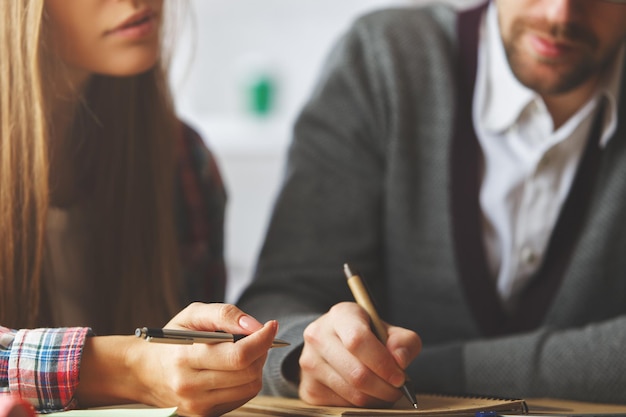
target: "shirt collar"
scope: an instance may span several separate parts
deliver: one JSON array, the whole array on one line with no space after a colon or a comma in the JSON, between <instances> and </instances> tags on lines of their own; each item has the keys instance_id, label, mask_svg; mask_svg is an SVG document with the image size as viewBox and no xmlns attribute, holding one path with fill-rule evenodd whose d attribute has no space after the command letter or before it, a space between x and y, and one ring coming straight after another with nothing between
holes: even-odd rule
<instances>
[{"instance_id":1,"label":"shirt collar","mask_svg":"<svg viewBox=\"0 0 626 417\"><path fill-rule=\"evenodd\" d=\"M486 129L495 132L503 132L514 124L523 110L533 99L537 98L537 94L520 83L511 71L500 35L496 7L492 2L488 8L485 23L483 59L481 63L484 69L482 72L485 89L484 100L480 115Z\"/></svg>"},{"instance_id":2,"label":"shirt collar","mask_svg":"<svg viewBox=\"0 0 626 417\"><path fill-rule=\"evenodd\" d=\"M626 105L626 103L620 103L620 94L623 82L624 64L626 57L626 42L624 42L613 64L609 69L603 83L599 88L599 94L605 96L607 103L604 118L604 125L602 137L600 142L601 146L605 146L617 128L618 120L618 109L620 105Z\"/></svg>"},{"instance_id":3,"label":"shirt collar","mask_svg":"<svg viewBox=\"0 0 626 417\"><path fill-rule=\"evenodd\" d=\"M485 87L484 93L479 101L478 116L486 129L498 133L503 132L515 124L521 113L533 100L542 100L534 91L521 84L514 75L509 65L500 34L496 6L492 1L488 7L483 27L482 57L479 61L478 76L481 80L476 83ZM618 105L626 103L619 103L619 95L626 56L626 42L622 46L614 63L607 71L607 75L598 89L597 96L604 96L607 100L601 145L605 146L617 127L617 115Z\"/></svg>"}]
</instances>

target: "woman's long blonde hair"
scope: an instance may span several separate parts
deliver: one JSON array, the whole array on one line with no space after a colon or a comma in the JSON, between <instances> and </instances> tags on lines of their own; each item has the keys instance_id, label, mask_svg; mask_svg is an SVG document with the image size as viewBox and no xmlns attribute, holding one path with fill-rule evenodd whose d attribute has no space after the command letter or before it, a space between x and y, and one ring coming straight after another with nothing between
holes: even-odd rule
<instances>
[{"instance_id":1,"label":"woman's long blonde hair","mask_svg":"<svg viewBox=\"0 0 626 417\"><path fill-rule=\"evenodd\" d=\"M174 220L175 136L180 133L175 117L164 70L160 64L148 72L129 78L94 76L83 93L67 143L81 152L76 153L77 185L89 191L88 204L95 228L93 269L99 321L92 324L98 333L128 332L137 324L162 325L179 307L179 265ZM47 60L44 0L12 0L1 2L0 9L0 325L18 328L47 324L41 307L55 300L46 300L42 280L46 218L50 206L49 155L52 88L44 82L58 70L58 60Z\"/></svg>"}]
</instances>

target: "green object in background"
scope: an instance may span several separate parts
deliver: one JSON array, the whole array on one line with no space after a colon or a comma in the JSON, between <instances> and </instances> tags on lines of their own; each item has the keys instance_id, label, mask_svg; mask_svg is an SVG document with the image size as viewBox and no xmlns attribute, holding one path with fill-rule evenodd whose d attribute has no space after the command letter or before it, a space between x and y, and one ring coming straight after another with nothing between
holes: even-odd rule
<instances>
[{"instance_id":1,"label":"green object in background","mask_svg":"<svg viewBox=\"0 0 626 417\"><path fill-rule=\"evenodd\" d=\"M249 87L249 102L250 110L253 114L261 116L267 116L273 111L275 102L276 88L276 80L271 76L264 73L253 79Z\"/></svg>"}]
</instances>

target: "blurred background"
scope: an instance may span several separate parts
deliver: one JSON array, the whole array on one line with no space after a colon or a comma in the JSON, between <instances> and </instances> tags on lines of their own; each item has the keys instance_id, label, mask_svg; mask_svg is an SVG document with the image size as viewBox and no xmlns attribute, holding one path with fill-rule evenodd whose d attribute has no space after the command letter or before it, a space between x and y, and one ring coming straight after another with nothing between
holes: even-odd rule
<instances>
[{"instance_id":1,"label":"blurred background","mask_svg":"<svg viewBox=\"0 0 626 417\"><path fill-rule=\"evenodd\" d=\"M177 108L182 118L202 134L208 146L216 155L229 196L226 223L226 259L229 278L226 299L233 303L250 279L271 211L273 201L281 181L286 149L290 140L291 126L312 88L327 53L339 36L346 31L356 17L371 10L399 6L420 6L436 0L189 0L189 6L178 32L171 77ZM455 7L468 7L482 0L444 0Z\"/></svg>"}]
</instances>

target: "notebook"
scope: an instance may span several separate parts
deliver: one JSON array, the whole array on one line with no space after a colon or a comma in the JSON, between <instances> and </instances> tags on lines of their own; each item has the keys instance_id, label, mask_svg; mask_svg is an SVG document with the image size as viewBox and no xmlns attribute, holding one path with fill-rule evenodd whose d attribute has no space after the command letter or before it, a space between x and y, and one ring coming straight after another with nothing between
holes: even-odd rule
<instances>
[{"instance_id":1,"label":"notebook","mask_svg":"<svg viewBox=\"0 0 626 417\"><path fill-rule=\"evenodd\" d=\"M508 399L466 396L457 396L422 394L417 394L418 409L414 409L412 405L404 398L398 401L393 408L385 409L373 409L319 406L310 405L298 399L264 396L258 396L240 408L242 410L279 416L295 416L318 417L331 416L373 416L377 417L392 416L435 416L474 417L476 412L483 411L495 411L503 413L511 413L526 414L528 409L524 399Z\"/></svg>"}]
</instances>

